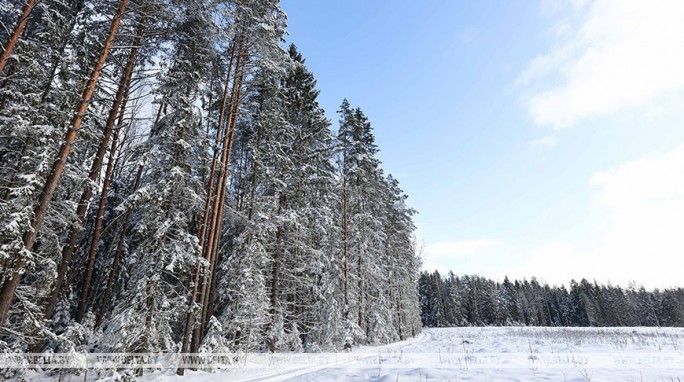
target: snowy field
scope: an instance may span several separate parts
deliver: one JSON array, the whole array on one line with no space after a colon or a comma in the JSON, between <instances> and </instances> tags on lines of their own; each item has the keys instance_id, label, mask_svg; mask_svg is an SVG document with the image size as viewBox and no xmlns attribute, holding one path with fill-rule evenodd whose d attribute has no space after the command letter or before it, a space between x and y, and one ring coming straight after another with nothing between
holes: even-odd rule
<instances>
[{"instance_id":1,"label":"snowy field","mask_svg":"<svg viewBox=\"0 0 684 382\"><path fill-rule=\"evenodd\" d=\"M253 381L486 381L684 381L684 329L674 328L462 328L425 329L417 338L385 346L355 348L351 353L302 355L278 355L270 361L277 366L261 367L263 360L258 357L232 369L209 373L205 371L188 371L185 377L175 377L172 372L152 374L144 377L144 381Z\"/></svg>"}]
</instances>

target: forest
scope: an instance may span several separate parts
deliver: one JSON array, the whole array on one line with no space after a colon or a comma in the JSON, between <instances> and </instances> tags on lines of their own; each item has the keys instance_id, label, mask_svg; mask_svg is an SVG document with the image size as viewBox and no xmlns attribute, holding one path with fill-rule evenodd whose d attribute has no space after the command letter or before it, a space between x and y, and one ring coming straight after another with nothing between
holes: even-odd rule
<instances>
[{"instance_id":1,"label":"forest","mask_svg":"<svg viewBox=\"0 0 684 382\"><path fill-rule=\"evenodd\" d=\"M450 271L445 278L436 271L431 273L425 271L420 274L419 288L422 323L427 327L484 326L575 326L586 327L659 326L684 327L684 288L647 291L644 287L632 283L626 288L609 284L603 285L582 279L579 283L572 279L569 290L564 286L550 286L535 279L510 281L507 276L502 283L474 275L456 276Z\"/></svg>"},{"instance_id":2,"label":"forest","mask_svg":"<svg viewBox=\"0 0 684 382\"><path fill-rule=\"evenodd\" d=\"M287 17L275 0L8 0L0 3L0 116L0 352L145 352L310 351L339 350L350 344L383 344L417 335L421 329L417 282L420 265L414 235L413 211L396 179L383 171L371 123L362 110L343 100L338 111L339 122L333 125L319 104L315 79L297 48L285 43Z\"/></svg>"}]
</instances>

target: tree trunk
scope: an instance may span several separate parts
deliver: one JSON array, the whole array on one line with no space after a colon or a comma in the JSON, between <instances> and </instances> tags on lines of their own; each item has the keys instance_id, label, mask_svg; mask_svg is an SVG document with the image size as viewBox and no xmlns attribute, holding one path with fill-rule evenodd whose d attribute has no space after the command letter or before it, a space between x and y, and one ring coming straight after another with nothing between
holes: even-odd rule
<instances>
[{"instance_id":1,"label":"tree trunk","mask_svg":"<svg viewBox=\"0 0 684 382\"><path fill-rule=\"evenodd\" d=\"M133 209L128 209L125 216L113 262L101 303L96 319L95 327L100 327L107 309L112 289L119 269L124 245L127 232L132 217ZM133 193L140 187L144 166L141 164L138 169L133 189Z\"/></svg>"},{"instance_id":2,"label":"tree trunk","mask_svg":"<svg viewBox=\"0 0 684 382\"><path fill-rule=\"evenodd\" d=\"M225 180L227 176L228 170L227 160L229 160L236 114L235 110L239 103L239 95L242 78L242 70L243 66L242 61L244 41L240 41L239 52L236 60L234 81L231 92L229 112L226 124L226 131L224 134L218 178L216 182L216 195L212 204L210 224L207 233L208 236L204 243L203 249L204 257L210 264L214 264L214 243L216 239L220 235L217 231L218 222L221 215L221 210L225 193ZM198 298L202 301L202 313L200 316L200 322L193 335L192 350L194 353L199 347L199 341L206 325L205 319L207 310L208 294L207 294L211 280L211 274L215 271L210 268L209 275L202 276L201 287L201 291Z\"/></svg>"},{"instance_id":3,"label":"tree trunk","mask_svg":"<svg viewBox=\"0 0 684 382\"><path fill-rule=\"evenodd\" d=\"M224 137L227 132L223 127L225 112L227 105L229 85L237 44L235 40L231 49L231 54L224 86L223 95L215 139L215 144L209 179L208 192L205 204L203 218L198 232L198 236L200 243L200 248L203 247L206 234L207 225L210 213L211 199L212 201L214 190L214 179L217 162L218 161L219 143L221 142L222 132L223 132Z\"/></svg>"},{"instance_id":4,"label":"tree trunk","mask_svg":"<svg viewBox=\"0 0 684 382\"><path fill-rule=\"evenodd\" d=\"M225 81L224 85L223 96L220 111L215 140L214 150L209 179L208 190L202 221L198 233L200 252L204 246L207 224L209 217L209 209L214 189L214 179L218 156L219 143L221 140L222 130L224 135L228 133L222 127L227 105L229 85L236 51L237 41L234 40L232 48ZM201 253L198 253L198 260L194 272L194 279L190 302L185 324L181 353L187 352L189 345L190 337L194 320L193 306L197 300L201 272L199 260ZM184 375L184 368L178 368L177 375Z\"/></svg>"},{"instance_id":5,"label":"tree trunk","mask_svg":"<svg viewBox=\"0 0 684 382\"><path fill-rule=\"evenodd\" d=\"M51 318L57 303L68 265L76 248L75 244L83 226L92 194L92 185L98 178L113 129L118 114L125 94L129 86L134 68L140 42L142 38L146 16L143 10L134 42L118 87L116 95L108 116L101 140L94 160L91 166L88 180L85 185L80 198L76 213L76 221L72 226L65 246L62 251L62 257L58 268L57 277L54 283L45 311L45 318Z\"/></svg>"},{"instance_id":6,"label":"tree trunk","mask_svg":"<svg viewBox=\"0 0 684 382\"><path fill-rule=\"evenodd\" d=\"M237 92L231 112L233 116L229 116L230 125L228 127L230 134L228 141L227 156L224 170L225 172L222 185L221 184L220 205L218 211L218 224L217 228L214 232L215 235L214 246L212 253L212 262L210 270L210 278L208 286L209 292L205 300L206 307L203 322L202 330L204 332L211 316L213 312L213 308L215 297L215 290L217 278L217 269L219 262L219 248L222 229L225 206L227 186L227 182L234 138L235 127L240 104L241 84L244 78L244 73L241 73L239 77L236 92Z\"/></svg>"},{"instance_id":7,"label":"tree trunk","mask_svg":"<svg viewBox=\"0 0 684 382\"><path fill-rule=\"evenodd\" d=\"M8 40L4 45L4 49L0 57L0 73L3 71L18 41L20 36L24 29L28 21L28 18L36 3L36 0L28 0L23 8L18 20ZM0 328L4 321L0 315Z\"/></svg>"},{"instance_id":8,"label":"tree trunk","mask_svg":"<svg viewBox=\"0 0 684 382\"><path fill-rule=\"evenodd\" d=\"M116 14L113 19L108 35L104 43L103 49L94 66L66 135L57 157L52 167L50 174L45 183L37 205L34 210L34 217L32 221L32 230L25 233L23 239L25 251L31 251L36 240L39 231L45 219L53 194L57 187L73 144L77 136L104 65L114 40L118 28L129 0L121 0ZM0 293L0 327L4 326L15 292L21 278L21 273L16 273L4 283ZM23 267L26 258L15 253L17 269ZM28 0L32 5L36 0ZM30 7L26 13L30 12ZM7 52L7 47L3 55Z\"/></svg>"},{"instance_id":9,"label":"tree trunk","mask_svg":"<svg viewBox=\"0 0 684 382\"><path fill-rule=\"evenodd\" d=\"M256 186L257 180L258 164L255 160L252 164L252 174L250 188L249 192L250 192L249 200L248 215L248 220L251 221L253 217ZM255 142L256 148L260 145L262 130L261 123L257 128Z\"/></svg>"},{"instance_id":10,"label":"tree trunk","mask_svg":"<svg viewBox=\"0 0 684 382\"><path fill-rule=\"evenodd\" d=\"M272 320L273 318L274 320L277 309L277 300L279 285L279 277L281 265L283 247L282 238L283 234L281 225L279 226L276 231L275 243L276 247L274 251L272 270L271 290L270 299ZM279 196L277 215L278 217L282 212L282 207L284 200L284 194Z\"/></svg>"},{"instance_id":11,"label":"tree trunk","mask_svg":"<svg viewBox=\"0 0 684 382\"><path fill-rule=\"evenodd\" d=\"M359 279L358 282L359 295L358 318L358 324L360 328L363 328L363 315L364 297L362 267L362 257L360 251L358 254L358 271L357 271Z\"/></svg>"},{"instance_id":12,"label":"tree trunk","mask_svg":"<svg viewBox=\"0 0 684 382\"><path fill-rule=\"evenodd\" d=\"M127 93L122 103L117 127L113 134L108 164L106 169L99 202L90 245L87 255L88 261L88 265L79 301L76 319L79 324L84 318L95 261L97 257L97 249L101 234L102 223L107 200L108 193L111 182L118 142L118 137L124 121L125 111L128 95Z\"/></svg>"},{"instance_id":13,"label":"tree trunk","mask_svg":"<svg viewBox=\"0 0 684 382\"><path fill-rule=\"evenodd\" d=\"M111 293L120 265L122 255L125 244L127 232L132 218L133 211L130 207L126 212L115 254L113 264L109 274L108 281L103 296L102 300L96 319L96 328L101 325L108 306ZM144 162L141 162L138 167L134 184L132 191L134 192L138 190L142 182L142 175L144 171ZM164 103L162 100L153 125L157 125L162 115L162 110L164 107Z\"/></svg>"},{"instance_id":14,"label":"tree trunk","mask_svg":"<svg viewBox=\"0 0 684 382\"><path fill-rule=\"evenodd\" d=\"M213 200L217 200L220 196L219 182L221 178L216 179L216 185L213 181L216 173L219 151L225 152L225 141L228 136L228 124L223 128L228 91L229 79L230 81L235 49L235 45L231 54L231 60L226 79L219 121L217 128L215 149L213 156L211 170L208 187L208 193L206 201L201 225L199 233L199 239L200 253L197 258L204 257L211 265L210 253L206 249L207 235L211 235L208 224L213 211L211 208ZM203 274L198 261L195 271L195 277L191 299L192 305L199 300L200 306L199 324L194 330L192 346L193 352L198 348L202 322L203 312L204 295L206 292L207 273ZM194 320L194 314L190 310L186 320L186 330L184 334L183 346L186 350L189 343L190 335L188 329L193 326ZM183 374L183 369L177 369L178 376ZM235 95L231 93L230 100L231 106ZM233 82L237 81L234 74Z\"/></svg>"},{"instance_id":15,"label":"tree trunk","mask_svg":"<svg viewBox=\"0 0 684 382\"><path fill-rule=\"evenodd\" d=\"M73 8L71 12L71 18L68 25L63 32L63 42L58 51L53 56L50 72L46 81L45 87L39 103L44 103L50 90L54 78L62 56L68 44L69 38L76 25L78 15L82 9L85 2L85 0L80 0ZM8 73L3 80L0 89L3 89L10 84L12 77L16 70L16 61L7 68ZM22 163L19 160L15 166L15 174L13 174L10 183L10 187L7 188L6 197L10 192L9 190L14 187L16 177L19 173L19 167ZM0 100L0 111L3 110L10 98L9 93L5 93ZM19 158L23 157L23 154L26 149L27 143L25 142L21 144L22 148L22 154Z\"/></svg>"},{"instance_id":16,"label":"tree trunk","mask_svg":"<svg viewBox=\"0 0 684 382\"><path fill-rule=\"evenodd\" d=\"M242 150L240 155L240 159L238 167L238 173L235 178L235 187L234 185L235 190L236 200L235 210L242 213L243 203L243 189L241 179L245 170L246 162L244 152L244 150Z\"/></svg>"},{"instance_id":17,"label":"tree trunk","mask_svg":"<svg viewBox=\"0 0 684 382\"><path fill-rule=\"evenodd\" d=\"M344 142L343 161L343 232L344 248L343 252L344 260L344 293L345 317L348 313L349 306L348 295L348 203L347 186L346 163L347 143L346 138Z\"/></svg>"}]
</instances>

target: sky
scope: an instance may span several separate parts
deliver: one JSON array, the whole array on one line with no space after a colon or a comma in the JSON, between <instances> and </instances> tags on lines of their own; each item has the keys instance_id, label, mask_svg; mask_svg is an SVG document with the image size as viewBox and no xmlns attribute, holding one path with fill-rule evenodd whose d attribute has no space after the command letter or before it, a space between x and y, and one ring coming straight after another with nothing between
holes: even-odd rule
<instances>
[{"instance_id":1,"label":"sky","mask_svg":"<svg viewBox=\"0 0 684 382\"><path fill-rule=\"evenodd\" d=\"M422 241L423 269L459 274L476 274L494 279L534 277L551 284L565 284L582 278L626 286L632 281L652 289L684 285L684 57L684 2L677 0L543 0L539 1L475 0L383 0L282 0L281 6L288 15L288 41L296 44L318 81L319 101L336 128L338 118L336 112L343 98L365 111L372 123L384 169L396 176L409 197L408 203L420 212L415 217L418 239Z\"/></svg>"}]
</instances>

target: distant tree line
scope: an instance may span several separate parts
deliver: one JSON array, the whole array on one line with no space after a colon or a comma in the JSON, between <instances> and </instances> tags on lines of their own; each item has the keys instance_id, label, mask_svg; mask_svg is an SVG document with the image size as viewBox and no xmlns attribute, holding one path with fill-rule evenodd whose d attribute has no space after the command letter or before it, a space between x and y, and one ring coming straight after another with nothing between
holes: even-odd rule
<instances>
[{"instance_id":1,"label":"distant tree line","mask_svg":"<svg viewBox=\"0 0 684 382\"><path fill-rule=\"evenodd\" d=\"M564 286L551 286L538 282L536 278L510 281L507 276L502 283L474 275L456 276L451 272L445 277L436 271L432 273L422 272L419 279L419 290L422 324L427 327L441 327L495 325L503 326L516 325L539 326L684 326L684 288L647 291L644 287L632 283L626 288L609 284L603 285L583 279L579 283L572 279L569 290Z\"/></svg>"}]
</instances>

